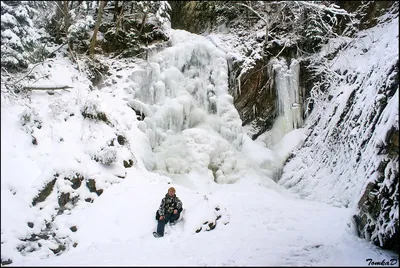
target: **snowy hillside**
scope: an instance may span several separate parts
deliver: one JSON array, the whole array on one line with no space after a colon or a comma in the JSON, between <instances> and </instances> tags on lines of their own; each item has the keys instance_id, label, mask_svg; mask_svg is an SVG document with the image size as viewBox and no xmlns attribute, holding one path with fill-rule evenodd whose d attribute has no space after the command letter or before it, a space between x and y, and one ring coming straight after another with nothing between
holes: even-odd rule
<instances>
[{"instance_id":1,"label":"snowy hillside","mask_svg":"<svg viewBox=\"0 0 400 268\"><path fill-rule=\"evenodd\" d=\"M394 38L398 30L398 18L389 23L380 25L373 29L360 32L356 39L340 38L332 40L321 53L321 57L330 54L336 53L336 57L326 64L331 68L334 82L326 92L316 92L316 107L307 120L307 127L316 126L310 132L305 145L300 152L294 152L299 157L294 157L285 167L285 171L279 183L301 193L304 197L340 206L352 206L357 200L354 196L359 194L369 176L368 167L375 164L367 163L376 157L377 151L376 145L371 142L366 146L361 143L368 143L371 138L375 143L386 140L382 136L394 125L398 125L398 88L391 88L391 77L396 74L394 67L398 62L398 38ZM383 118L374 118L372 111L382 109L378 103L384 100L388 103L383 108ZM312 169L308 168L312 165L324 166L324 170ZM339 46L345 48L338 53ZM311 183L316 191L310 188ZM361 49L364 53L360 54ZM381 114L376 112L377 116Z\"/></svg>"},{"instance_id":2,"label":"snowy hillside","mask_svg":"<svg viewBox=\"0 0 400 268\"><path fill-rule=\"evenodd\" d=\"M348 207L362 210L364 206L376 206L363 203L368 195L377 195L380 203L381 211L372 215L362 212L360 216L369 218L363 220L367 227L362 232L362 236L382 245L388 240L392 240L399 222L398 189L398 150L389 148L399 134L398 60L399 49L398 34L398 18L387 20L383 16L383 23L371 29L361 31L355 39L338 38L333 40L325 47L320 56L335 55L325 66L331 70L332 83L326 92L315 90L313 96L316 101L314 111L307 120L306 127L310 129L307 133L307 138L302 148L294 152L291 158L285 166L279 184L306 199L320 201L340 207Z\"/></svg>"}]
</instances>

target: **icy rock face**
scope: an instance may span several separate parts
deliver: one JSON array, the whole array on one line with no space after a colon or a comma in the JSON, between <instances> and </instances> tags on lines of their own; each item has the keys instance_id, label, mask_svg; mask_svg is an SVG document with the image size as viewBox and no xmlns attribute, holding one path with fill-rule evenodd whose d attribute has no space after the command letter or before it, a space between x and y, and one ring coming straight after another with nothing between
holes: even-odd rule
<instances>
[{"instance_id":1,"label":"icy rock face","mask_svg":"<svg viewBox=\"0 0 400 268\"><path fill-rule=\"evenodd\" d=\"M217 48L208 40L204 37L192 34L182 30L173 30L171 34L171 46L150 56L148 62L140 69L134 71L130 77L133 83L134 97L128 104L144 117L141 127L142 131L146 133L153 149L156 154L166 150L165 146L176 144L184 154L175 159L170 158L165 164L166 159L162 159L163 163L157 163L157 156L153 168L160 168L171 173L188 173L192 168L191 163L181 166L178 162L186 162L189 158L188 146L191 134L185 130L196 128L205 129L211 133L217 133L223 141L236 150L240 150L243 136L242 122L238 113L233 104L233 98L228 93L228 67L225 53ZM204 162L205 168L210 164L210 160ZM201 147L202 143L194 143ZM195 158L192 164L196 164Z\"/></svg>"},{"instance_id":2,"label":"icy rock face","mask_svg":"<svg viewBox=\"0 0 400 268\"><path fill-rule=\"evenodd\" d=\"M243 63L233 59L229 61L230 65L230 90L234 98L234 104L240 115L246 130L246 133L254 140L263 133L271 129L276 116L276 105L277 93L273 86L269 85L273 83L267 83L270 79L268 68L263 68L265 64L264 59L256 60L254 66L247 71L243 71Z\"/></svg>"},{"instance_id":3,"label":"icy rock face","mask_svg":"<svg viewBox=\"0 0 400 268\"><path fill-rule=\"evenodd\" d=\"M384 248L398 248L399 205L398 180L398 142L399 130L398 113L399 109L398 92L399 86L398 73L398 17L370 29L363 31L354 39L337 39L329 43L321 53L322 58L328 59L328 65L333 72L331 83L326 92L317 92L319 97L312 112L306 122L309 134L302 147L293 153L285 165L279 184L283 185L307 199L321 201L338 206L354 207L356 224L360 236L367 239Z\"/></svg>"},{"instance_id":4,"label":"icy rock face","mask_svg":"<svg viewBox=\"0 0 400 268\"><path fill-rule=\"evenodd\" d=\"M235 106L238 110L243 121L247 133L254 140L264 133L269 132L271 142L266 142L268 147L272 146L273 140L276 142L281 139L283 135L294 129L300 128L303 123L303 103L305 92L302 92L300 85L300 63L297 59L291 58L287 59L283 57L275 58L275 57L268 61L268 68L262 67L263 61L258 61L256 66L243 73L236 79L240 79L240 83L230 85L237 90L234 92L235 102ZM276 121L280 120L282 127L277 131L281 134L276 135ZM234 73L236 70L231 68ZM271 131L275 126L275 130Z\"/></svg>"}]
</instances>

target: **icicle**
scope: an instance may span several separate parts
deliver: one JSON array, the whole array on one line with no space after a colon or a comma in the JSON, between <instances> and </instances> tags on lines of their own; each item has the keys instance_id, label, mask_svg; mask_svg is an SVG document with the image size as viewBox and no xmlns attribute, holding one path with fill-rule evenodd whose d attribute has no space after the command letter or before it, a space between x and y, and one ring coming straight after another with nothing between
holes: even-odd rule
<instances>
[{"instance_id":1,"label":"icicle","mask_svg":"<svg viewBox=\"0 0 400 268\"><path fill-rule=\"evenodd\" d=\"M299 63L296 59L292 59L290 66L288 67L285 60L277 60L273 62L275 73L276 71L275 81L278 98L277 102L277 106L278 116L283 116L286 120L286 125L284 126L280 125L285 128L284 133L286 133L294 129L301 127L302 123L302 116L299 89Z\"/></svg>"},{"instance_id":2,"label":"icicle","mask_svg":"<svg viewBox=\"0 0 400 268\"><path fill-rule=\"evenodd\" d=\"M241 95L241 77L243 73L243 70L239 75L237 79L237 85L238 83L237 91L238 89L237 96L239 96Z\"/></svg>"}]
</instances>

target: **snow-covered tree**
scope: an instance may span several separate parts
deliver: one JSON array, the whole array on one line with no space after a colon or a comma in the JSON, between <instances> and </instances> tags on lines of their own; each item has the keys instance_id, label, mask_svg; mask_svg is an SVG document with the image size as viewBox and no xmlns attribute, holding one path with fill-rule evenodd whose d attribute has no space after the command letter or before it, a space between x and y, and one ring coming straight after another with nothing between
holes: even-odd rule
<instances>
[{"instance_id":1,"label":"snow-covered tree","mask_svg":"<svg viewBox=\"0 0 400 268\"><path fill-rule=\"evenodd\" d=\"M20 70L28 67L29 61L29 53L33 51L37 45L37 40L39 36L34 26L32 18L38 15L38 11L31 7L27 1L1 1L1 66L10 71Z\"/></svg>"},{"instance_id":2,"label":"snow-covered tree","mask_svg":"<svg viewBox=\"0 0 400 268\"><path fill-rule=\"evenodd\" d=\"M244 1L244 3L238 2L237 5L243 7L246 12L250 12L254 16L253 23L261 22L265 28L265 49L271 48L269 42L279 43L283 47L289 46L295 44L307 52L312 52L320 47L323 43L327 41L329 37L336 36L335 29L338 20L337 16L353 16L333 3L335 1L275 1L271 2L257 1ZM247 21L251 21L249 15L245 15Z\"/></svg>"},{"instance_id":3,"label":"snow-covered tree","mask_svg":"<svg viewBox=\"0 0 400 268\"><path fill-rule=\"evenodd\" d=\"M104 16L105 17L100 30L104 35L104 39L101 46L104 52L109 53L118 52L123 57L136 56L144 52L143 47L151 43L156 40L168 40L167 31L170 26L169 12L170 7L167 1L124 1L120 7L109 5L105 7ZM115 15L116 8L120 10L115 21L110 18L110 7Z\"/></svg>"},{"instance_id":4,"label":"snow-covered tree","mask_svg":"<svg viewBox=\"0 0 400 268\"><path fill-rule=\"evenodd\" d=\"M84 17L86 18L80 18L76 20L76 21L72 23L68 30L67 36L70 49L75 50L79 50L80 47L84 51L88 49L90 36L89 32L95 23L92 16L88 15Z\"/></svg>"}]
</instances>

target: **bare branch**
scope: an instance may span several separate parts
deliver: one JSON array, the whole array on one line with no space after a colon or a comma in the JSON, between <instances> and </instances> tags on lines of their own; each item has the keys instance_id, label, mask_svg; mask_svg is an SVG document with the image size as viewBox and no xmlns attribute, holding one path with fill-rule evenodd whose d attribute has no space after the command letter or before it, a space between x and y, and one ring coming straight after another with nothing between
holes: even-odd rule
<instances>
[{"instance_id":1,"label":"bare branch","mask_svg":"<svg viewBox=\"0 0 400 268\"><path fill-rule=\"evenodd\" d=\"M39 64L43 64L45 62L41 62L39 63L38 63L32 67L30 71L25 75L21 78L15 82L13 82L14 85L17 84L24 79L32 72L34 68L38 66Z\"/></svg>"},{"instance_id":2,"label":"bare branch","mask_svg":"<svg viewBox=\"0 0 400 268\"><path fill-rule=\"evenodd\" d=\"M53 87L55 86L43 87L44 86L40 87L37 87L31 86L29 87L23 87L22 90L64 90L68 88L72 88L74 87L66 86L57 86Z\"/></svg>"},{"instance_id":3,"label":"bare branch","mask_svg":"<svg viewBox=\"0 0 400 268\"><path fill-rule=\"evenodd\" d=\"M259 14L259 13L249 6L244 4L238 3L238 5L243 6L247 8L257 15L257 16L265 22L267 26L267 28L269 24L267 20Z\"/></svg>"},{"instance_id":4,"label":"bare branch","mask_svg":"<svg viewBox=\"0 0 400 268\"><path fill-rule=\"evenodd\" d=\"M338 6L333 4L332 5L328 7L324 5L316 4L315 4L311 1L293 1L297 4L305 5L311 7L324 11L330 12L334 14L341 15L346 15L350 16L353 14L349 14L346 10L338 8Z\"/></svg>"},{"instance_id":5,"label":"bare branch","mask_svg":"<svg viewBox=\"0 0 400 268\"><path fill-rule=\"evenodd\" d=\"M64 43L59 47L50 53L49 52L49 56L50 56L59 50L65 45L68 44L66 43L68 42Z\"/></svg>"},{"instance_id":6,"label":"bare branch","mask_svg":"<svg viewBox=\"0 0 400 268\"><path fill-rule=\"evenodd\" d=\"M240 4L237 5L243 6L247 8L257 15L260 19L264 21L266 25L266 30L264 46L266 47L266 46L268 42L269 30L269 23L267 19L263 17L251 7L247 5L243 4L238 3Z\"/></svg>"}]
</instances>

